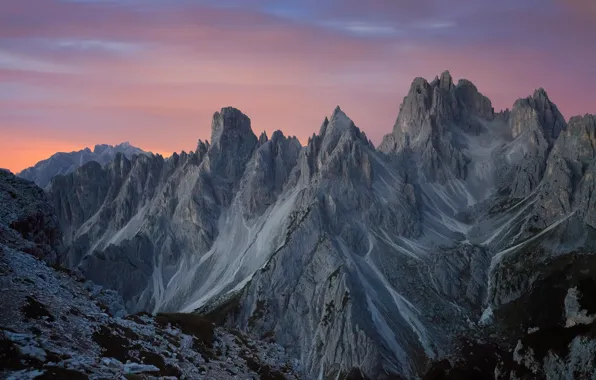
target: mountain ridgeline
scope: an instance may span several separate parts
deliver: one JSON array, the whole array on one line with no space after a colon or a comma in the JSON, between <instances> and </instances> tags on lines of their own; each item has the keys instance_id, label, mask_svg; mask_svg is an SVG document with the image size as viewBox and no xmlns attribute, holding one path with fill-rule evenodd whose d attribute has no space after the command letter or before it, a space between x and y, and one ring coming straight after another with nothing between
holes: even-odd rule
<instances>
[{"instance_id":1,"label":"mountain ridgeline","mask_svg":"<svg viewBox=\"0 0 596 380\"><path fill-rule=\"evenodd\" d=\"M338 106L305 145L279 131L258 137L252 132L250 119L235 108L224 108L213 116L211 142L199 141L196 151L169 157L119 154L104 166L91 161L70 174L54 176L48 190L63 233L61 260L93 281L122 294L128 311L198 311L257 337L272 337L303 364L307 378L334 379L356 374L364 378L420 378L431 367L426 379L448 379L458 371L500 378L539 378L556 372L558 379L593 369L594 363L581 355L595 354L596 341L590 340L595 309L581 294L594 290L596 206L596 117L588 115L566 121L542 88L515 103L511 110L495 113L489 100L467 79L454 83L448 71L431 81L416 78L402 104L393 130L377 148ZM466 353L470 346L487 357L480 366ZM550 336L556 331L552 352L543 336Z\"/></svg>"},{"instance_id":2,"label":"mountain ridgeline","mask_svg":"<svg viewBox=\"0 0 596 380\"><path fill-rule=\"evenodd\" d=\"M39 187L44 188L48 185L53 177L60 174L67 174L72 172L88 162L95 161L103 165L113 160L116 154L121 153L130 158L134 155L147 153L125 142L115 146L104 144L99 144L95 146L93 150L86 148L79 151L67 152L60 152L53 155L49 158L39 162L34 166L21 171L18 175L22 178L35 182Z\"/></svg>"}]
</instances>

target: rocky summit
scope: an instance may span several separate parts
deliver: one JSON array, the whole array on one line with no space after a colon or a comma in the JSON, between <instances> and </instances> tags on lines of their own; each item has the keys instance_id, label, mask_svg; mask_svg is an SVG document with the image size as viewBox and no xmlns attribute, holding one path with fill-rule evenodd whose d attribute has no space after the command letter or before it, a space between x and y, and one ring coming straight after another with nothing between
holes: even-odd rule
<instances>
[{"instance_id":1,"label":"rocky summit","mask_svg":"<svg viewBox=\"0 0 596 380\"><path fill-rule=\"evenodd\" d=\"M58 264L119 295L127 315L141 315L150 330L168 333L147 315L197 315L217 323L222 344L231 330L260 342L271 339L280 347L278 358L294 358L295 366L269 362L269 369L306 379L595 379L596 308L589 295L596 290L596 200L596 116L575 116L567 122L542 88L515 102L510 110L495 112L490 101L468 79L455 82L448 71L430 81L416 77L402 103L394 127L377 148L338 106L305 145L279 131L255 136L249 117L235 108L224 108L213 116L211 142L198 141L196 152L183 152L166 159L158 155L117 155L104 165L94 160L67 174L53 176L46 195L60 234L54 245ZM108 316L101 320L126 334L129 322ZM135 350L130 358L117 358L123 371L127 362L145 364ZM133 330L137 337L128 343L143 346L143 330ZM160 351L166 371L177 362ZM190 339L181 324L174 334ZM185 371L182 363L179 368L191 378L205 375ZM8 334L4 340L23 345Z\"/></svg>"}]
</instances>

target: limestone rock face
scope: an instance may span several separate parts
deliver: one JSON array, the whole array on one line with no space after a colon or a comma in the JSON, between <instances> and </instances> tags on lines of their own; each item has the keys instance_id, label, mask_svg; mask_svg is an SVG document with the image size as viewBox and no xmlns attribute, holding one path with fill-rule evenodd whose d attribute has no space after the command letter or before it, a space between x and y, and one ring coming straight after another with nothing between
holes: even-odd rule
<instances>
[{"instance_id":1,"label":"limestone rock face","mask_svg":"<svg viewBox=\"0 0 596 380\"><path fill-rule=\"evenodd\" d=\"M246 163L252 155L258 141L256 136L252 131L249 118L236 109L229 107L223 109L214 115L212 123L211 145L207 153L207 157L205 161L205 170L216 173L232 183L236 185L243 173Z\"/></svg>"},{"instance_id":2,"label":"limestone rock face","mask_svg":"<svg viewBox=\"0 0 596 380\"><path fill-rule=\"evenodd\" d=\"M512 137L514 138L522 134L525 130L532 129L541 129L546 139L551 145L557 139L559 135L566 127L566 123L558 109L550 100L545 90L542 88L535 90L533 96L518 100L514 105L514 109L520 113L519 117L523 120L518 120L512 124Z\"/></svg>"},{"instance_id":3,"label":"limestone rock face","mask_svg":"<svg viewBox=\"0 0 596 380\"><path fill-rule=\"evenodd\" d=\"M266 209L277 201L277 195L280 194L292 171L297 162L302 147L296 138L286 138L281 131L275 131L270 140L268 140L266 135L262 135L259 141L259 147L255 150L254 157L245 170L252 174L245 177L247 181L244 186L246 186L246 190L243 194L243 206L246 211L246 217L250 218L256 215L261 215Z\"/></svg>"},{"instance_id":4,"label":"limestone rock face","mask_svg":"<svg viewBox=\"0 0 596 380\"><path fill-rule=\"evenodd\" d=\"M587 222L589 226L594 226L595 215L594 205L590 202L594 183L593 179L594 171L593 162L596 157L596 122L594 116L587 115L583 117L575 117L570 120L568 129L561 134L554 147L547 162L546 173L544 177L543 194L539 216L542 224L537 226L544 228L574 211Z\"/></svg>"},{"instance_id":5,"label":"limestone rock face","mask_svg":"<svg viewBox=\"0 0 596 380\"><path fill-rule=\"evenodd\" d=\"M379 148L382 152L411 155L420 165L417 173L431 181L445 182L452 178L466 179L469 160L462 148L466 146L467 142L462 134L479 135L495 117L490 100L482 95L472 83L466 80L460 80L456 86L449 72L445 72L429 84L424 78L416 78L402 104L392 134L385 136Z\"/></svg>"},{"instance_id":6,"label":"limestone rock face","mask_svg":"<svg viewBox=\"0 0 596 380\"><path fill-rule=\"evenodd\" d=\"M509 116L509 124L513 141L505 147L503 154L506 158L505 163L504 175L508 177L503 179L503 186L502 190L508 192L513 197L521 199L529 195L537 186L542 179L546 166L546 161L556 139L568 126L555 105L551 103L546 93L542 88L534 92L533 96L517 100Z\"/></svg>"},{"instance_id":7,"label":"limestone rock face","mask_svg":"<svg viewBox=\"0 0 596 380\"><path fill-rule=\"evenodd\" d=\"M461 338L497 346L487 354L514 352L517 339L526 337L510 321L521 317L514 306L535 296L547 276L557 290L566 289L560 300L562 306L568 290L579 285L555 274L554 260L588 256L596 247L594 206L594 116L572 118L568 125L542 89L516 102L511 110L495 113L489 100L468 80L455 81L446 71L432 81L416 78L402 104L393 130L377 148L338 106L302 147L295 138L278 133L254 135L249 118L237 109L225 108L213 116L211 142L198 142L196 151L170 157L117 155L107 166L90 163L67 175L55 177L48 191L63 230L63 261L95 281L120 293L129 311L198 311L259 338L273 338L301 363L308 378L335 378L359 372L370 378L420 378L435 360L463 358ZM526 314L531 322L540 315L556 318L536 300ZM512 338L504 342L493 341L502 334ZM584 278L572 267L569 276ZM487 373L495 374L496 363Z\"/></svg>"}]
</instances>

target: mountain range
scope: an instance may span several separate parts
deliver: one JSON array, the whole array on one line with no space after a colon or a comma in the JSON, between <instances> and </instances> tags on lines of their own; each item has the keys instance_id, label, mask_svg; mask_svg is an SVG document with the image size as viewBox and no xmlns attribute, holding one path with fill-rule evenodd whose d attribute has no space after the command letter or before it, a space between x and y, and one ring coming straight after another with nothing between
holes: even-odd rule
<instances>
[{"instance_id":1,"label":"mountain range","mask_svg":"<svg viewBox=\"0 0 596 380\"><path fill-rule=\"evenodd\" d=\"M195 151L171 156L117 154L107 164L91 161L69 173L54 175L46 190L62 232L59 263L82 273L87 279L119 293L128 312L195 312L261 339L272 338L301 363L305 379L368 378L372 379L541 378L571 379L594 373L596 307L588 295L596 289L594 252L596 219L596 116L575 116L567 122L542 88L515 102L511 110L495 112L490 102L469 80L454 81L446 71L432 81L416 77L402 103L393 129L377 148L338 106L305 145L279 131L255 136L248 116L233 108L224 108L213 116L210 142L199 141Z\"/></svg>"},{"instance_id":2,"label":"mountain range","mask_svg":"<svg viewBox=\"0 0 596 380\"><path fill-rule=\"evenodd\" d=\"M54 176L61 174L68 174L90 161L96 161L103 165L113 160L116 154L121 153L130 158L134 155L139 154L149 154L142 150L131 145L128 141L114 146L105 144L95 145L94 149L86 148L79 151L67 152L60 152L53 155L47 159L39 162L32 167L25 169L16 175L34 182L41 188L45 188Z\"/></svg>"},{"instance_id":3,"label":"mountain range","mask_svg":"<svg viewBox=\"0 0 596 380\"><path fill-rule=\"evenodd\" d=\"M162 313L153 316L147 313L127 314L121 297L115 291L103 288L67 268L57 265L56 251L60 241L61 234L57 220L41 188L6 171L0 170L0 290L0 379L26 379L168 379L191 378L226 379L232 377L246 379L297 379L294 367L295 360L291 360L280 346L271 342L254 340L239 331L213 326L212 322L202 317L190 314Z\"/></svg>"}]
</instances>

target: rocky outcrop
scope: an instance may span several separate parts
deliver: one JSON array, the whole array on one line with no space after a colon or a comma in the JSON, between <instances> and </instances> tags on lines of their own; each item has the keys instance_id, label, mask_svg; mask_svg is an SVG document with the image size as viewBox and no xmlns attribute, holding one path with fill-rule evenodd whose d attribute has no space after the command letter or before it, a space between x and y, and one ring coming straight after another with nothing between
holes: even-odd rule
<instances>
[{"instance_id":1,"label":"rocky outcrop","mask_svg":"<svg viewBox=\"0 0 596 380\"><path fill-rule=\"evenodd\" d=\"M504 147L504 178L500 179L503 184L501 191L508 193L512 198L523 199L534 191L542 179L546 166L547 159L556 139L568 126L555 105L551 102L543 88L534 92L533 96L517 100L509 116L509 124L512 141Z\"/></svg>"},{"instance_id":2,"label":"rocky outcrop","mask_svg":"<svg viewBox=\"0 0 596 380\"><path fill-rule=\"evenodd\" d=\"M102 165L109 163L117 154L123 154L130 159L133 155L150 154L125 142L115 146L104 144L96 145L93 150L86 148L82 150L68 153L57 153L45 160L40 161L32 167L25 169L16 175L34 182L39 186L45 188L50 183L52 178L57 175L66 174L70 173L87 163L94 161Z\"/></svg>"},{"instance_id":3,"label":"rocky outcrop","mask_svg":"<svg viewBox=\"0 0 596 380\"><path fill-rule=\"evenodd\" d=\"M204 378L226 379L236 377L247 379L277 378L298 379L298 368L279 345L255 340L238 331L230 331L216 327L208 320L196 315L186 314L161 314L154 316L146 313L129 315L123 313L122 299L114 292L101 289L89 282L54 269L26 254L0 245L0 285L4 290L0 296L1 303L12 307L0 310L0 377L25 379L40 376L65 379L98 379L132 377L136 376L148 379L177 378L199 379Z\"/></svg>"},{"instance_id":4,"label":"rocky outcrop","mask_svg":"<svg viewBox=\"0 0 596 380\"><path fill-rule=\"evenodd\" d=\"M574 252L555 258L548 258L540 263L538 252L525 250L524 255L532 258L528 260L515 262L526 267L526 275L536 278L530 291L525 292L518 300L494 310L489 323L484 329L468 334L475 338L460 341L458 350L443 361L435 364L423 379L427 380L444 379L478 378L501 380L514 378L521 379L592 379L596 371L593 357L596 350L596 308L589 295L595 290L594 273L595 257L592 252ZM505 286L513 277L505 275L499 279Z\"/></svg>"},{"instance_id":5,"label":"rocky outcrop","mask_svg":"<svg viewBox=\"0 0 596 380\"><path fill-rule=\"evenodd\" d=\"M512 112L519 112L518 119L512 123L512 137L515 138L526 131L540 129L543 133L547 142L551 145L566 128L566 122L556 106L550 100L545 90L542 88L535 90L533 96L518 100L514 105Z\"/></svg>"},{"instance_id":6,"label":"rocky outcrop","mask_svg":"<svg viewBox=\"0 0 596 380\"><path fill-rule=\"evenodd\" d=\"M52 205L42 190L31 182L17 177L8 171L0 170L0 243L12 248L19 248L51 263L56 263L58 259L55 249L60 243L62 237L57 219L54 214Z\"/></svg>"},{"instance_id":7,"label":"rocky outcrop","mask_svg":"<svg viewBox=\"0 0 596 380\"><path fill-rule=\"evenodd\" d=\"M593 162L596 157L596 118L590 114L583 117L575 117L570 120L569 127L556 142L547 164L543 205L541 215L542 229L564 216L575 210L592 228L596 226L596 210L591 202L592 189L594 188L594 171Z\"/></svg>"}]
</instances>

